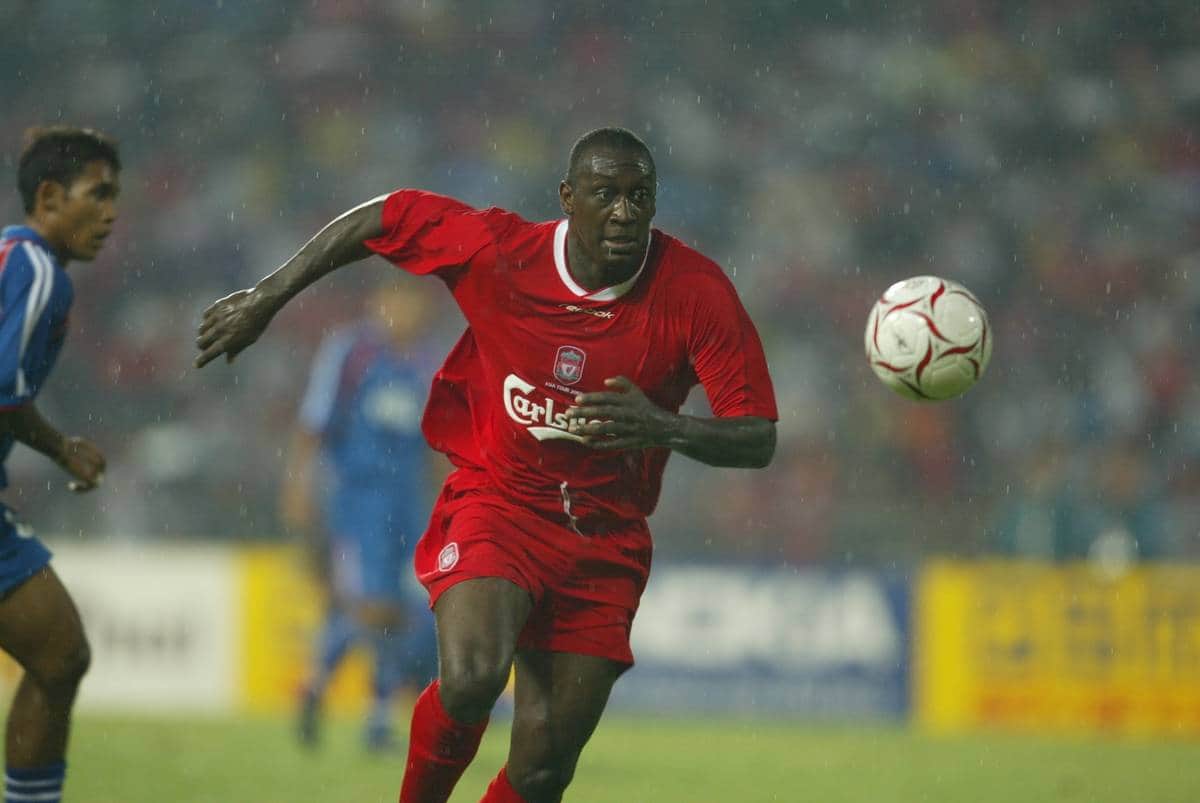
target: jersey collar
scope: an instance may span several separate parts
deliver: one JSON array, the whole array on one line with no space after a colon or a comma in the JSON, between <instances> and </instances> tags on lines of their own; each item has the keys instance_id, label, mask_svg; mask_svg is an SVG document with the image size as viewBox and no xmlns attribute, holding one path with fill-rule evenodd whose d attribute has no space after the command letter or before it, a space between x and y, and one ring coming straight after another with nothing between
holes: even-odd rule
<instances>
[{"instance_id":1,"label":"jersey collar","mask_svg":"<svg viewBox=\"0 0 1200 803\"><path fill-rule=\"evenodd\" d=\"M569 221L563 218L556 227L553 246L555 263L558 274L565 286L577 297L592 301L611 301L621 298L634 286L645 269L653 239L653 230L649 233L646 251L641 264L635 274L623 282L592 292L588 291L577 283L570 274L567 264L566 249L566 240Z\"/></svg>"},{"instance_id":2,"label":"jersey collar","mask_svg":"<svg viewBox=\"0 0 1200 803\"><path fill-rule=\"evenodd\" d=\"M0 239L9 240L19 240L30 241L40 246L50 253L54 253L49 244L36 230L31 227L23 225L11 225L3 228L0 232Z\"/></svg>"}]
</instances>

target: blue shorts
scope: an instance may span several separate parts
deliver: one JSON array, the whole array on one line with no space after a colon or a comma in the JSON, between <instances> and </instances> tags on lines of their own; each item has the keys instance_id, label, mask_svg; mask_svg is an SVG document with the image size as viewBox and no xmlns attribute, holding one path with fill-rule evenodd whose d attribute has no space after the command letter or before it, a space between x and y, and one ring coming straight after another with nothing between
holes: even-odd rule
<instances>
[{"instance_id":1,"label":"blue shorts","mask_svg":"<svg viewBox=\"0 0 1200 803\"><path fill-rule=\"evenodd\" d=\"M413 547L421 535L423 523L413 523L410 511L398 509L395 500L388 494L362 492L342 495L338 506L327 517L327 527L330 534L330 563L333 588L342 598L355 601L371 601L401 603L407 600L424 598L424 592L416 581L412 566Z\"/></svg>"},{"instance_id":2,"label":"blue shorts","mask_svg":"<svg viewBox=\"0 0 1200 803\"><path fill-rule=\"evenodd\" d=\"M32 529L27 525L19 521L13 511L0 503L0 597L4 596L23 583L48 564L51 558L51 552L35 537Z\"/></svg>"},{"instance_id":3,"label":"blue shorts","mask_svg":"<svg viewBox=\"0 0 1200 803\"><path fill-rule=\"evenodd\" d=\"M394 548L383 539L362 538L334 533L330 541L331 576L334 589L342 598L358 601L400 602L410 597L417 588L412 569L409 550Z\"/></svg>"}]
</instances>

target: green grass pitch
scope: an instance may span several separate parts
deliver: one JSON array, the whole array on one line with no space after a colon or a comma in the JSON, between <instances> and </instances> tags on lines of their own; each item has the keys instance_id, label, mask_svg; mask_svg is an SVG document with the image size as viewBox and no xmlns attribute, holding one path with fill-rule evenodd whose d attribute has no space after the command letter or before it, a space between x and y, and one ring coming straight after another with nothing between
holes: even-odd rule
<instances>
[{"instance_id":1,"label":"green grass pitch","mask_svg":"<svg viewBox=\"0 0 1200 803\"><path fill-rule=\"evenodd\" d=\"M1195 743L1084 738L1058 739L1000 735L938 738L899 728L827 726L746 720L680 720L615 717L604 720L584 755L566 803L1054 803L1176 803L1200 799L1200 764ZM66 798L69 803L370 803L396 801L404 755L368 756L360 749L358 721L329 722L320 749L306 752L294 744L289 721L266 718L138 718L79 715L74 731ZM502 762L507 744L507 721L496 720L476 760L460 784L451 803L475 803Z\"/></svg>"}]
</instances>

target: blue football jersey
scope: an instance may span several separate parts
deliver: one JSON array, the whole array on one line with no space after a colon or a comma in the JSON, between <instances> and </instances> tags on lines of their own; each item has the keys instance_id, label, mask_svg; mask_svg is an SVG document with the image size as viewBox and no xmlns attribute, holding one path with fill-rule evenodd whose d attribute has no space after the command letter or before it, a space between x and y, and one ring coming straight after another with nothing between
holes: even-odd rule
<instances>
[{"instance_id":1,"label":"blue football jersey","mask_svg":"<svg viewBox=\"0 0 1200 803\"><path fill-rule=\"evenodd\" d=\"M12 409L24 406L35 398L57 359L66 335L68 317L74 294L71 281L44 239L28 226L9 226L0 233L0 408ZM10 434L0 437L0 488L7 487L7 475L3 466L15 442Z\"/></svg>"},{"instance_id":2,"label":"blue football jersey","mask_svg":"<svg viewBox=\"0 0 1200 803\"><path fill-rule=\"evenodd\" d=\"M426 521L429 492L428 468L429 455L420 427L427 384L426 370L395 350L386 334L364 323L340 330L327 337L318 351L300 411L301 424L320 436L326 465L333 482L326 503L330 524L339 530L382 531L380 537L392 537L388 531L399 531L409 545L414 544Z\"/></svg>"}]
</instances>

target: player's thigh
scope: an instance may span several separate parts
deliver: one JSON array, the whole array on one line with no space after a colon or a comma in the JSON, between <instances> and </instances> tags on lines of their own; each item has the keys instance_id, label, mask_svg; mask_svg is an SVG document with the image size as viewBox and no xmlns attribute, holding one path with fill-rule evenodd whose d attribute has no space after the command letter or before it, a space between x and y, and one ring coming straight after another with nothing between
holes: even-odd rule
<instances>
[{"instance_id":1,"label":"player's thigh","mask_svg":"<svg viewBox=\"0 0 1200 803\"><path fill-rule=\"evenodd\" d=\"M85 668L88 658L88 647L79 613L67 590L51 567L46 565L0 600L0 646L29 672L51 678Z\"/></svg>"},{"instance_id":2,"label":"player's thigh","mask_svg":"<svg viewBox=\"0 0 1200 803\"><path fill-rule=\"evenodd\" d=\"M482 577L461 581L442 592L434 606L434 613L441 670L442 675L450 674L474 676L507 672L512 663L518 637L532 609L532 601L527 591L510 581L495 577Z\"/></svg>"},{"instance_id":3,"label":"player's thigh","mask_svg":"<svg viewBox=\"0 0 1200 803\"><path fill-rule=\"evenodd\" d=\"M597 726L608 701L613 685L627 665L601 657L536 650L521 650L516 657L516 681L510 757L510 765L530 770L552 763L564 766L571 773L579 754Z\"/></svg>"}]
</instances>

